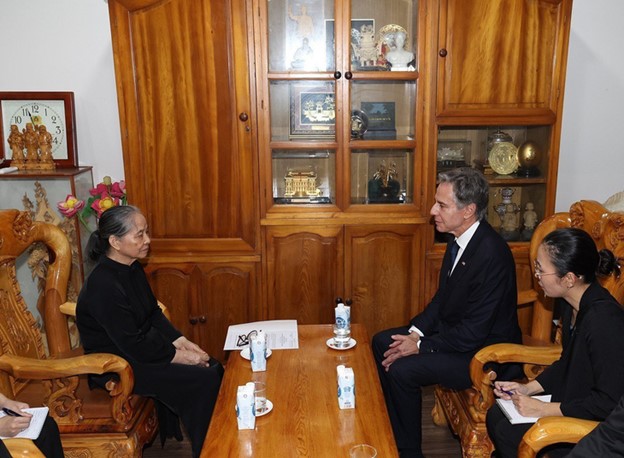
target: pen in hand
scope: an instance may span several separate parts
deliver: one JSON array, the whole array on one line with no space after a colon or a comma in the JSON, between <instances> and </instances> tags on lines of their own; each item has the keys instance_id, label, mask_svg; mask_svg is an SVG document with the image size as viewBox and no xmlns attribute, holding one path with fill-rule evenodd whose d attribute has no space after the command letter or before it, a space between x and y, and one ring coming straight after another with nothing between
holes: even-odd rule
<instances>
[{"instance_id":1,"label":"pen in hand","mask_svg":"<svg viewBox=\"0 0 624 458\"><path fill-rule=\"evenodd\" d=\"M6 415L16 417L21 417L22 415L10 409L6 408L2 408L2 410Z\"/></svg>"},{"instance_id":2,"label":"pen in hand","mask_svg":"<svg viewBox=\"0 0 624 458\"><path fill-rule=\"evenodd\" d=\"M516 393L513 391L506 390L500 387L495 386L497 385L492 385L493 388L498 390L510 396L512 396Z\"/></svg>"}]
</instances>

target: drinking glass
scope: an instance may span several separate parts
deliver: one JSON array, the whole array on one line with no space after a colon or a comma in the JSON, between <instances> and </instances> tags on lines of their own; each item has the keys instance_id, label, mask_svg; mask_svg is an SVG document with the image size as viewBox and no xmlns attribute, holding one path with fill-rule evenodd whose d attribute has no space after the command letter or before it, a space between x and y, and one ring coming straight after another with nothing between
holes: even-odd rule
<instances>
[{"instance_id":1,"label":"drinking glass","mask_svg":"<svg viewBox=\"0 0 624 458\"><path fill-rule=\"evenodd\" d=\"M266 411L267 407L266 389L266 385L264 382L256 381L254 383L255 387L254 391L255 397L255 409L256 415L262 414Z\"/></svg>"},{"instance_id":2,"label":"drinking glass","mask_svg":"<svg viewBox=\"0 0 624 458\"><path fill-rule=\"evenodd\" d=\"M377 452L375 448L367 444L360 444L353 446L350 450L350 458L373 458L377 457Z\"/></svg>"},{"instance_id":3,"label":"drinking glass","mask_svg":"<svg viewBox=\"0 0 624 458\"><path fill-rule=\"evenodd\" d=\"M334 343L336 347L347 347L349 344L351 331L350 333L350 327L346 326L342 326L334 325Z\"/></svg>"}]
</instances>

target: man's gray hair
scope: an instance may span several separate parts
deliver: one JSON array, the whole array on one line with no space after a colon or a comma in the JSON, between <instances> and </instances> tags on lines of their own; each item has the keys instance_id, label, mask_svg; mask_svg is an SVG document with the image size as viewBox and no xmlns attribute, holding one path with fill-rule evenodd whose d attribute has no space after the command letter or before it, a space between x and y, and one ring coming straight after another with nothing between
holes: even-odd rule
<instances>
[{"instance_id":1,"label":"man's gray hair","mask_svg":"<svg viewBox=\"0 0 624 458\"><path fill-rule=\"evenodd\" d=\"M453 188L454 199L458 208L463 208L468 205L474 203L476 206L476 214L479 221L485 220L487 215L489 196L489 185L483 173L475 169L468 167L463 167L444 172L438 173L438 185L442 183L450 183Z\"/></svg>"}]
</instances>

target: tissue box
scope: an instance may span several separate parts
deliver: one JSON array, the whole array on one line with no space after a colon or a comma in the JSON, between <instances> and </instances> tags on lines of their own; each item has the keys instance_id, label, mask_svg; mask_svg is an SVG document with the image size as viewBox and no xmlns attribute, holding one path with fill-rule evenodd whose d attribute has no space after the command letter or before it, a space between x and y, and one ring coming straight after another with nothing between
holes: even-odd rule
<instances>
[{"instance_id":1,"label":"tissue box","mask_svg":"<svg viewBox=\"0 0 624 458\"><path fill-rule=\"evenodd\" d=\"M355 408L355 382L353 368L348 368L343 365L339 365L337 368L337 376L338 388L337 392L338 398L338 404L340 409L351 409Z\"/></svg>"}]
</instances>

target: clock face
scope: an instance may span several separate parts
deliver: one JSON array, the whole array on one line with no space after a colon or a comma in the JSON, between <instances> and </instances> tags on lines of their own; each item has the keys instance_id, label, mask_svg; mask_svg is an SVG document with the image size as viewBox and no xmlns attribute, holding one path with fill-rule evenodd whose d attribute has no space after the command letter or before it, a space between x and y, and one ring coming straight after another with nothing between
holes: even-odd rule
<instances>
[{"instance_id":1,"label":"clock face","mask_svg":"<svg viewBox=\"0 0 624 458\"><path fill-rule=\"evenodd\" d=\"M29 122L34 126L45 125L47 130L52 136L52 155L55 160L64 160L68 159L68 147L65 105L64 100L40 100L2 100L0 108L2 114L3 132L8 133L11 125L15 124L22 133Z\"/></svg>"}]
</instances>

